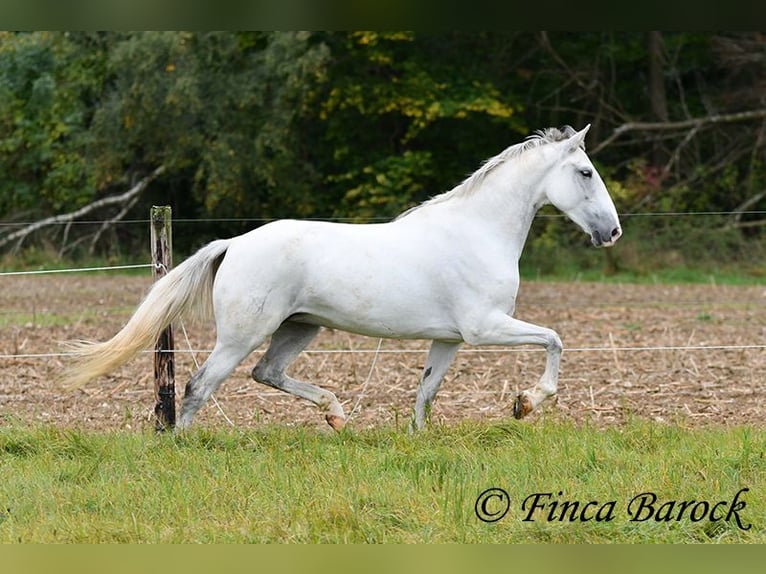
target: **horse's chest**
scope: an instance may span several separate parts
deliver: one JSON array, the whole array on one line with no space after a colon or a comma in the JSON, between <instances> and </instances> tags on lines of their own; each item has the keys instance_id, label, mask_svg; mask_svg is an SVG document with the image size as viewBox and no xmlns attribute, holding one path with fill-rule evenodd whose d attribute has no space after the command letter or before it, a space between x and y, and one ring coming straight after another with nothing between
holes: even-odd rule
<instances>
[{"instance_id":1,"label":"horse's chest","mask_svg":"<svg viewBox=\"0 0 766 574\"><path fill-rule=\"evenodd\" d=\"M500 265L496 263L492 265L486 264L479 264L465 267L460 275L460 280L453 284L453 290L464 303L502 309L506 312L512 313L515 306L515 301L519 285L518 267L514 265Z\"/></svg>"},{"instance_id":2,"label":"horse's chest","mask_svg":"<svg viewBox=\"0 0 766 574\"><path fill-rule=\"evenodd\" d=\"M511 276L498 277L495 282L488 282L486 289L486 297L494 306L502 309L507 313L512 314L515 308L515 302L519 284L518 279Z\"/></svg>"}]
</instances>

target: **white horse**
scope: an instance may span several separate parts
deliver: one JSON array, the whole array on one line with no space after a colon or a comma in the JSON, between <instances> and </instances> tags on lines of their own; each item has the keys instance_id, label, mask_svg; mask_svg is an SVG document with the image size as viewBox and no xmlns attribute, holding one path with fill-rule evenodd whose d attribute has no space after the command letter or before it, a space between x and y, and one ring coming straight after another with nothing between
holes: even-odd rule
<instances>
[{"instance_id":1,"label":"white horse","mask_svg":"<svg viewBox=\"0 0 766 574\"><path fill-rule=\"evenodd\" d=\"M179 426L186 429L199 409L242 360L271 337L269 348L251 373L254 380L311 401L324 410L326 421L337 431L345 425L345 413L334 393L289 377L285 371L324 326L378 338L432 339L432 343L419 384L412 427L422 429L445 373L461 345L540 345L547 350L546 368L537 385L518 394L513 407L517 419L529 414L556 391L562 346L557 332L513 318L519 281L518 262L534 216L543 204L551 203L589 234L595 247L612 245L622 234L617 212L602 180L583 149L587 127L576 133L571 127L543 130L485 162L482 167L451 191L438 195L385 224L350 224L287 220L273 222L237 237L210 242L156 283L123 329L107 342L78 344L79 360L67 377L70 384L79 385L122 364L143 349L151 347L166 326L187 311L208 309L211 302L217 329L217 342L207 360L186 386Z\"/></svg>"}]
</instances>

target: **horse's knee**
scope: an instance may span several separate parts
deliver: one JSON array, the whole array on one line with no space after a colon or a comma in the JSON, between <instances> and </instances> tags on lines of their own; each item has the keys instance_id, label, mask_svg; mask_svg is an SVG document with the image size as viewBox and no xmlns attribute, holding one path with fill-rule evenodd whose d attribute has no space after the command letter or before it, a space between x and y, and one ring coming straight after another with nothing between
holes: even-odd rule
<instances>
[{"instance_id":1,"label":"horse's knee","mask_svg":"<svg viewBox=\"0 0 766 574\"><path fill-rule=\"evenodd\" d=\"M563 344L559 336L555 331L551 331L545 346L546 350L549 352L557 354L561 354L563 350Z\"/></svg>"}]
</instances>

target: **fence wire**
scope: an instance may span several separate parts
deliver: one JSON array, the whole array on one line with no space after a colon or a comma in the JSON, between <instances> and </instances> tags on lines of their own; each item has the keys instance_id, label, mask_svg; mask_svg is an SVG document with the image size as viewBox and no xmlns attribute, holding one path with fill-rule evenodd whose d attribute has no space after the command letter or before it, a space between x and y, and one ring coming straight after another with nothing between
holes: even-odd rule
<instances>
[{"instance_id":1,"label":"fence wire","mask_svg":"<svg viewBox=\"0 0 766 574\"><path fill-rule=\"evenodd\" d=\"M713 350L726 351L761 350L766 349L766 344L752 344L748 345L680 345L634 346L602 346L565 348L565 353L603 353L626 352L663 352L686 351L709 351ZM108 271L143 268L151 268L154 264L132 264L128 265L28 271L19 271L0 273L0 277L7 276L41 275L46 274L104 271ZM315 354L426 354L428 349L408 349L404 348L382 349L379 345L377 349L306 349L304 353ZM543 349L524 347L499 346L490 348L463 348L458 352L463 354L544 352ZM0 359L8 360L60 358L77 356L74 352L51 352L49 353L18 353L0 354ZM164 352L183 354L209 354L213 349L194 349L190 348ZM144 354L155 353L157 351L146 350ZM256 350L254 354L263 353L265 350ZM696 304L688 301L689 305Z\"/></svg>"},{"instance_id":2,"label":"fence wire","mask_svg":"<svg viewBox=\"0 0 766 574\"><path fill-rule=\"evenodd\" d=\"M759 350L766 349L766 344L753 345L688 345L672 346L664 345L627 347L603 346L566 348L565 353L585 353L701 351L719 350L726 351ZM154 267L152 263L134 264L94 267L0 272L0 277L31 276L50 274L77 273L128 270ZM621 213L620 217L661 217L765 215L766 209L746 211L649 212ZM303 352L310 354L418 354L426 353L428 349L381 349L308 349ZM265 223L273 220L265 218L232 218L186 219L173 219L173 224L240 222ZM77 355L70 352L52 352L48 353L0 354L0 359L6 360L60 358ZM491 348L463 348L458 352L467 353L543 352L542 349L499 346ZM316 218L316 220L341 222L356 221L365 221L370 222L385 221L390 218ZM150 225L151 219L135 219L109 223ZM210 353L212 349L175 349L174 353ZM87 224L104 224L102 220L63 222L60 225ZM28 225L33 222L7 222L0 222L0 228ZM564 218L563 214L538 214L539 218ZM156 351L145 351L145 353L153 353ZM693 301L684 304L695 304Z\"/></svg>"},{"instance_id":3,"label":"fence wire","mask_svg":"<svg viewBox=\"0 0 766 574\"><path fill-rule=\"evenodd\" d=\"M731 216L766 215L766 210L724 211L712 211L697 211L633 212L619 212L620 218L636 217L681 217L714 216L726 217ZM244 218L173 218L173 224L236 223L266 223L277 220L273 218L242 217ZM108 220L83 220L56 222L51 222L48 226L106 225L147 225L151 224L151 219L123 219L118 221ZM310 217L302 219L312 221L372 223L390 221L392 217ZM17 228L35 224L37 221L0 221L0 228ZM559 218L564 219L566 215L559 213L540 213L535 217L547 219Z\"/></svg>"}]
</instances>

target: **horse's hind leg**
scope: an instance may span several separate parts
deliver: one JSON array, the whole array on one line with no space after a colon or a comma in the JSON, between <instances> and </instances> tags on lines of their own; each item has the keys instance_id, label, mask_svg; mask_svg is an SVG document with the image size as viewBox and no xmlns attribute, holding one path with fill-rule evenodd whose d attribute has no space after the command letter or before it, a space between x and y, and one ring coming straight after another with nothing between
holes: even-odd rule
<instances>
[{"instance_id":1,"label":"horse's hind leg","mask_svg":"<svg viewBox=\"0 0 766 574\"><path fill-rule=\"evenodd\" d=\"M285 321L272 336L270 346L264 355L252 371L252 376L256 381L308 400L320 407L325 413L325 419L333 429L340 430L345 424L345 415L342 407L333 393L308 383L298 381L286 375L285 371L317 334L320 328L314 325Z\"/></svg>"},{"instance_id":2,"label":"horse's hind leg","mask_svg":"<svg viewBox=\"0 0 766 574\"><path fill-rule=\"evenodd\" d=\"M181 413L178 426L179 430L187 429L191 424L195 414L233 371L237 366L257 345L245 347L238 345L225 345L219 340L211 354L199 370L194 375L186 386Z\"/></svg>"}]
</instances>

